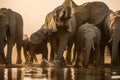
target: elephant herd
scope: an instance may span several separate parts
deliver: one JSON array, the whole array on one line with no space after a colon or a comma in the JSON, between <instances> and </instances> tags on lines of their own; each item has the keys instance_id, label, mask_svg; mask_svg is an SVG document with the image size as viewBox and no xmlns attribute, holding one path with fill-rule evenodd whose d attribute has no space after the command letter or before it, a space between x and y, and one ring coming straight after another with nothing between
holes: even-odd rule
<instances>
[{"instance_id":1,"label":"elephant herd","mask_svg":"<svg viewBox=\"0 0 120 80\"><path fill-rule=\"evenodd\" d=\"M62 5L61 5L57 7L52 11L47 14L44 23L39 30L31 34L30 38L23 40L23 20L20 14L10 9L2 8L0 10L0 57L2 61L0 62L3 64L12 64L12 60L11 62L12 56L12 47L16 44L18 56L17 54L17 64L19 64L22 62L21 59L21 47L23 46L25 58L26 62L33 63L34 60L37 61L36 54L42 54L42 63L51 63L59 67L61 66L64 67L69 64L73 63L74 60L74 66L80 66L79 63L81 59L80 60L81 53L83 58L82 62L82 66L87 67L88 67L88 65L92 63L96 67L97 67L104 64L104 56L105 46L109 46L108 47L110 51L111 59L111 67L114 68L119 67L120 57L119 53L120 49L120 35L119 37L120 29L120 11L116 11L114 12L111 10L109 8L105 3L97 1L92 2L88 2L81 5L77 5L76 3L71 0L65 0ZM48 58L48 51L49 49L47 43L50 43L50 58ZM4 49L5 45L7 45L7 54L5 58ZM63 54L66 49L66 57L62 56L65 54ZM71 57L72 56L73 55L73 62ZM72 47L73 49L74 47L73 52L72 51Z\"/></svg>"}]
</instances>

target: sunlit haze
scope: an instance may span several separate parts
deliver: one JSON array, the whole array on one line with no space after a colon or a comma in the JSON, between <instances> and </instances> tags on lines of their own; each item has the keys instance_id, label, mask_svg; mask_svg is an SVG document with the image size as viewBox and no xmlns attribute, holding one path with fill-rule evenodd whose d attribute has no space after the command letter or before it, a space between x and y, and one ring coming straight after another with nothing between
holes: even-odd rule
<instances>
[{"instance_id":1,"label":"sunlit haze","mask_svg":"<svg viewBox=\"0 0 120 80\"><path fill-rule=\"evenodd\" d=\"M0 0L0 8L4 7L9 8L10 8L15 11L20 13L22 15L24 22L24 34L28 34L29 35L39 29L44 22L45 18L46 15L56 7L60 5L65 1L63 0ZM95 0L98 1L102 1L106 3L109 7L109 8L113 10L113 11L120 10L120 0ZM84 3L87 2L96 1L94 0L74 0L76 4L78 4L79 5Z\"/></svg>"}]
</instances>

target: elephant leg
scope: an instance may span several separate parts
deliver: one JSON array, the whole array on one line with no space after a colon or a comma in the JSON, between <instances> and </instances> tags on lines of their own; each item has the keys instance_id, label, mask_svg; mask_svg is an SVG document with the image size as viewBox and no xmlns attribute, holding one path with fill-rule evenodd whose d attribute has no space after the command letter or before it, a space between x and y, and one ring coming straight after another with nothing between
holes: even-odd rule
<instances>
[{"instance_id":1,"label":"elephant leg","mask_svg":"<svg viewBox=\"0 0 120 80\"><path fill-rule=\"evenodd\" d=\"M50 57L50 61L53 61L55 58L55 53L57 56L58 46L58 41L57 43L56 39L52 38L52 39L50 43L51 48Z\"/></svg>"},{"instance_id":2,"label":"elephant leg","mask_svg":"<svg viewBox=\"0 0 120 80\"><path fill-rule=\"evenodd\" d=\"M25 62L29 64L31 59L31 55L29 51L28 52L26 59L27 62Z\"/></svg>"},{"instance_id":3,"label":"elephant leg","mask_svg":"<svg viewBox=\"0 0 120 80\"><path fill-rule=\"evenodd\" d=\"M29 64L33 64L33 60L35 55L35 53L31 52L29 52L30 54Z\"/></svg>"},{"instance_id":4,"label":"elephant leg","mask_svg":"<svg viewBox=\"0 0 120 80\"><path fill-rule=\"evenodd\" d=\"M111 63L111 67L113 67L113 68L118 66L119 62L118 59L119 61L118 57L119 59L119 41L120 40L116 39L113 38L112 50Z\"/></svg>"},{"instance_id":5,"label":"elephant leg","mask_svg":"<svg viewBox=\"0 0 120 80\"><path fill-rule=\"evenodd\" d=\"M17 52L17 62L15 63L20 64L22 63L21 56L21 47L22 43L18 43L16 44Z\"/></svg>"},{"instance_id":6,"label":"elephant leg","mask_svg":"<svg viewBox=\"0 0 120 80\"><path fill-rule=\"evenodd\" d=\"M73 44L69 45L68 46L66 56L66 62L68 65L72 65L71 59L72 61L71 57L72 59L71 53L72 55L71 51L72 47Z\"/></svg>"},{"instance_id":7,"label":"elephant leg","mask_svg":"<svg viewBox=\"0 0 120 80\"><path fill-rule=\"evenodd\" d=\"M96 47L95 53L96 57L95 55L95 62L94 60L95 64L94 63L95 67L98 67L99 66L100 58L100 46L98 44Z\"/></svg>"},{"instance_id":8,"label":"elephant leg","mask_svg":"<svg viewBox=\"0 0 120 80\"><path fill-rule=\"evenodd\" d=\"M14 45L12 41L9 41L7 44L7 52L6 59L8 64L12 64L12 51L13 45Z\"/></svg>"},{"instance_id":9,"label":"elephant leg","mask_svg":"<svg viewBox=\"0 0 120 80\"><path fill-rule=\"evenodd\" d=\"M75 64L74 62L74 67L80 67L79 63L80 61L79 57L80 59L80 53L81 55L80 51L77 51L76 53Z\"/></svg>"},{"instance_id":10,"label":"elephant leg","mask_svg":"<svg viewBox=\"0 0 120 80\"><path fill-rule=\"evenodd\" d=\"M44 59L48 60L48 54L47 43L45 44L44 45L42 56L42 59Z\"/></svg>"},{"instance_id":11,"label":"elephant leg","mask_svg":"<svg viewBox=\"0 0 120 80\"><path fill-rule=\"evenodd\" d=\"M75 62L76 54L76 43L73 49L73 57L72 62L74 63Z\"/></svg>"},{"instance_id":12,"label":"elephant leg","mask_svg":"<svg viewBox=\"0 0 120 80\"><path fill-rule=\"evenodd\" d=\"M3 47L1 46L2 49L0 51L1 54L0 55L1 63L3 64L7 64L7 62L5 56L4 49L6 44L6 40L4 40L3 43ZM2 43L2 42L1 41L1 43Z\"/></svg>"},{"instance_id":13,"label":"elephant leg","mask_svg":"<svg viewBox=\"0 0 120 80\"><path fill-rule=\"evenodd\" d=\"M101 51L100 56L100 65L104 65L104 55L105 51L104 53L105 49L105 45L100 45L100 53Z\"/></svg>"},{"instance_id":14,"label":"elephant leg","mask_svg":"<svg viewBox=\"0 0 120 80\"><path fill-rule=\"evenodd\" d=\"M38 60L35 54L34 57L35 62L38 62Z\"/></svg>"},{"instance_id":15,"label":"elephant leg","mask_svg":"<svg viewBox=\"0 0 120 80\"><path fill-rule=\"evenodd\" d=\"M4 52L3 50L5 49L3 49L1 50L0 51L1 54L0 55L1 63L3 64L7 64L7 63Z\"/></svg>"},{"instance_id":16,"label":"elephant leg","mask_svg":"<svg viewBox=\"0 0 120 80\"><path fill-rule=\"evenodd\" d=\"M63 54L66 48L68 41L68 32L67 34L61 35L59 42L57 54L57 58L55 59L60 60L60 65L62 62L62 66L66 66L65 60L63 56ZM59 63L58 66L60 66Z\"/></svg>"},{"instance_id":17,"label":"elephant leg","mask_svg":"<svg viewBox=\"0 0 120 80\"><path fill-rule=\"evenodd\" d=\"M50 57L50 61L53 61L55 57L55 54L54 49L51 45Z\"/></svg>"},{"instance_id":18,"label":"elephant leg","mask_svg":"<svg viewBox=\"0 0 120 80\"><path fill-rule=\"evenodd\" d=\"M27 60L28 56L27 53L27 49L23 47L24 55L25 61L25 65L28 61L28 58Z\"/></svg>"}]
</instances>

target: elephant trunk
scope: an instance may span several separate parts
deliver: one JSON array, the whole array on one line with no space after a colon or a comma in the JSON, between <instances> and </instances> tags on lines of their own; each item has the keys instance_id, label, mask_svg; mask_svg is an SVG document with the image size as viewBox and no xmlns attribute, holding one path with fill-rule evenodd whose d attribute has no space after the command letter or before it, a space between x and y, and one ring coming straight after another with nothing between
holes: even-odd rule
<instances>
[{"instance_id":1,"label":"elephant trunk","mask_svg":"<svg viewBox=\"0 0 120 80\"><path fill-rule=\"evenodd\" d=\"M71 15L71 8L68 6L66 6L65 9L65 19L69 19Z\"/></svg>"},{"instance_id":2,"label":"elephant trunk","mask_svg":"<svg viewBox=\"0 0 120 80\"><path fill-rule=\"evenodd\" d=\"M92 47L93 49L94 44L92 40L90 41L91 40L86 40L85 50L84 59L83 65L84 67L88 67L90 54L91 52Z\"/></svg>"}]
</instances>

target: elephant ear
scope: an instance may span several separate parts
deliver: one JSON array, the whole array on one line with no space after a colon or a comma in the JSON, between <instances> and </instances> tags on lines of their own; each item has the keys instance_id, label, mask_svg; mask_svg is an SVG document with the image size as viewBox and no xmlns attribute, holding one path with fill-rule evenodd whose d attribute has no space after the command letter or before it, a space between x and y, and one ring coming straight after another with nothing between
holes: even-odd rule
<instances>
[{"instance_id":1,"label":"elephant ear","mask_svg":"<svg viewBox=\"0 0 120 80\"><path fill-rule=\"evenodd\" d=\"M34 35L36 34L35 33L31 34L30 38L30 42L33 44L39 44L39 40L38 36Z\"/></svg>"},{"instance_id":2,"label":"elephant ear","mask_svg":"<svg viewBox=\"0 0 120 80\"><path fill-rule=\"evenodd\" d=\"M90 2L92 3L88 3L86 6L89 10L90 11L89 15L90 17L89 18L89 22L96 25L100 23L104 20L107 15L108 11L109 13L109 8L108 7L105 3L101 2Z\"/></svg>"},{"instance_id":3,"label":"elephant ear","mask_svg":"<svg viewBox=\"0 0 120 80\"><path fill-rule=\"evenodd\" d=\"M42 28L35 32L30 36L30 42L33 44L39 44L43 42L47 37L46 35L47 33L47 29L46 29L42 27Z\"/></svg>"},{"instance_id":4,"label":"elephant ear","mask_svg":"<svg viewBox=\"0 0 120 80\"><path fill-rule=\"evenodd\" d=\"M57 28L55 20L56 13L53 11L51 12L46 16L45 21L45 25L47 28L48 29L52 31L52 32L56 32L57 30Z\"/></svg>"}]
</instances>

